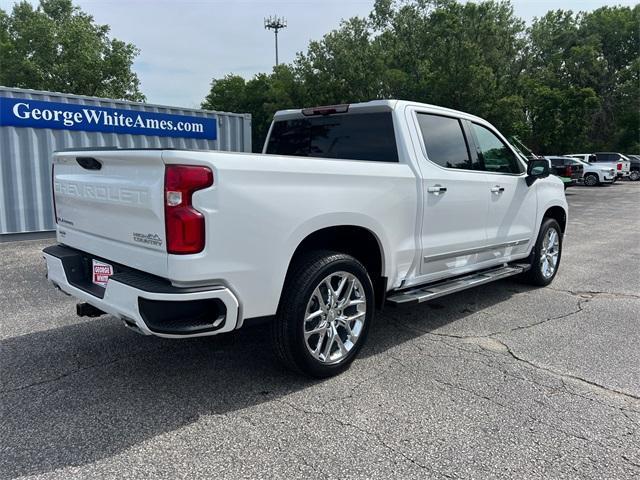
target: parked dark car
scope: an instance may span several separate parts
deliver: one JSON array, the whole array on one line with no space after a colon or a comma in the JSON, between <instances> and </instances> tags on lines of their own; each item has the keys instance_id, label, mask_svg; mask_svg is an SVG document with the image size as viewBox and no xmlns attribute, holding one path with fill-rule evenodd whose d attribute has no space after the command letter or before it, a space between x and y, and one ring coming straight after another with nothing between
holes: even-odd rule
<instances>
[{"instance_id":1,"label":"parked dark car","mask_svg":"<svg viewBox=\"0 0 640 480\"><path fill-rule=\"evenodd\" d=\"M629 180L636 181L640 180L640 155L632 154L628 154L630 155L626 155L629 159L631 163L630 167L630 171Z\"/></svg>"},{"instance_id":2,"label":"parked dark car","mask_svg":"<svg viewBox=\"0 0 640 480\"><path fill-rule=\"evenodd\" d=\"M584 173L584 167L578 162L571 158L559 156L546 156L545 158L549 160L551 171L551 173L561 178L563 181L565 188L572 186L581 181Z\"/></svg>"}]
</instances>

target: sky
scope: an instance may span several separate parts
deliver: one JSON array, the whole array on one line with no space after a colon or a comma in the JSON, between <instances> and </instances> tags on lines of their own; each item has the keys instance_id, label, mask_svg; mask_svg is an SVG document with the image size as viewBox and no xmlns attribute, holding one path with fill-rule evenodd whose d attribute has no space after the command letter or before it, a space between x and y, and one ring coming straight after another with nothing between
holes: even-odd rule
<instances>
[{"instance_id":1,"label":"sky","mask_svg":"<svg viewBox=\"0 0 640 480\"><path fill-rule=\"evenodd\" d=\"M280 62L291 62L298 51L305 51L309 41L321 39L324 34L338 27L341 20L356 16L366 16L372 10L373 0L91 0L73 0L86 12L94 16L97 23L110 25L112 37L135 44L141 51L134 64L134 68L141 81L141 88L149 103L197 108L209 91L211 80L232 73L248 78L259 72L269 72L275 62L274 34L264 29L263 19L271 14L286 17L288 26L279 33ZM606 5L635 5L635 0L540 0L536 1L512 0L516 14L528 22L552 9L591 10ZM15 0L0 0L0 8L10 10Z\"/></svg>"}]
</instances>

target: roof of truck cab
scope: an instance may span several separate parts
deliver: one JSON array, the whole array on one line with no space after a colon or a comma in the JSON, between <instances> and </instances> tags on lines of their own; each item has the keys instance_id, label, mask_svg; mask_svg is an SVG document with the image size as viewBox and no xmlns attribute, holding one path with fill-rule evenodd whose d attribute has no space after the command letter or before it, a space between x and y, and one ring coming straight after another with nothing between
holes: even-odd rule
<instances>
[{"instance_id":1,"label":"roof of truck cab","mask_svg":"<svg viewBox=\"0 0 640 480\"><path fill-rule=\"evenodd\" d=\"M407 106L421 108L429 112L469 119L487 123L487 121L481 118L468 113L440 106L404 100L390 99L376 100L348 104L349 110L344 114L354 113L354 110L365 110L369 112L397 110L402 110ZM308 118L302 114L303 109L288 109L277 111L274 116L274 119L279 119ZM324 106L316 106L308 108L320 108Z\"/></svg>"}]
</instances>

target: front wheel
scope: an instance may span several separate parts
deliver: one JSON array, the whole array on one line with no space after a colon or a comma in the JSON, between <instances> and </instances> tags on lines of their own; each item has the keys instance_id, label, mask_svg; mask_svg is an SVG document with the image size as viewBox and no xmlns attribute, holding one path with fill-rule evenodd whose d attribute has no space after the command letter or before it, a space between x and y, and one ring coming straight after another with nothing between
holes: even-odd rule
<instances>
[{"instance_id":1,"label":"front wheel","mask_svg":"<svg viewBox=\"0 0 640 480\"><path fill-rule=\"evenodd\" d=\"M633 181L637 181L640 180L640 171L634 170L635 171L631 171L629 178L629 179Z\"/></svg>"},{"instance_id":2,"label":"front wheel","mask_svg":"<svg viewBox=\"0 0 640 480\"><path fill-rule=\"evenodd\" d=\"M597 175L595 174L588 174L584 176L584 184L587 186L597 186L599 183L599 179Z\"/></svg>"},{"instance_id":3,"label":"front wheel","mask_svg":"<svg viewBox=\"0 0 640 480\"><path fill-rule=\"evenodd\" d=\"M348 367L364 344L374 313L374 296L372 282L364 266L357 259L345 254L327 251L318 251L304 256L296 262L286 280L277 314L272 326L272 337L276 353L285 366L316 378L323 378L338 374Z\"/></svg>"},{"instance_id":4,"label":"front wheel","mask_svg":"<svg viewBox=\"0 0 640 480\"><path fill-rule=\"evenodd\" d=\"M550 218L546 218L543 222L535 245L530 257L530 269L523 275L526 282L538 286L546 286L550 284L557 273L560 262L562 249L562 232L559 223L554 219Z\"/></svg>"}]
</instances>

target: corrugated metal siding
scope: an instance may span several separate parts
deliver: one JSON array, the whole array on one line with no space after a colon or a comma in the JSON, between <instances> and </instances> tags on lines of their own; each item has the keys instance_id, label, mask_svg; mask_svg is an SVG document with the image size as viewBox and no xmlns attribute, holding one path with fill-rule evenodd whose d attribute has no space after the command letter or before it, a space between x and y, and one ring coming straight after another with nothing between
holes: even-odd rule
<instances>
[{"instance_id":1,"label":"corrugated metal siding","mask_svg":"<svg viewBox=\"0 0 640 480\"><path fill-rule=\"evenodd\" d=\"M51 176L50 172L52 153L56 150L81 147L162 148L200 149L247 152L251 152L251 118L249 114L238 114L179 108L30 90L0 87L0 96L144 111L217 118L218 122L217 140L181 138L62 130L26 128L7 126L0 127L0 234L53 230L55 226L51 194Z\"/></svg>"}]
</instances>

